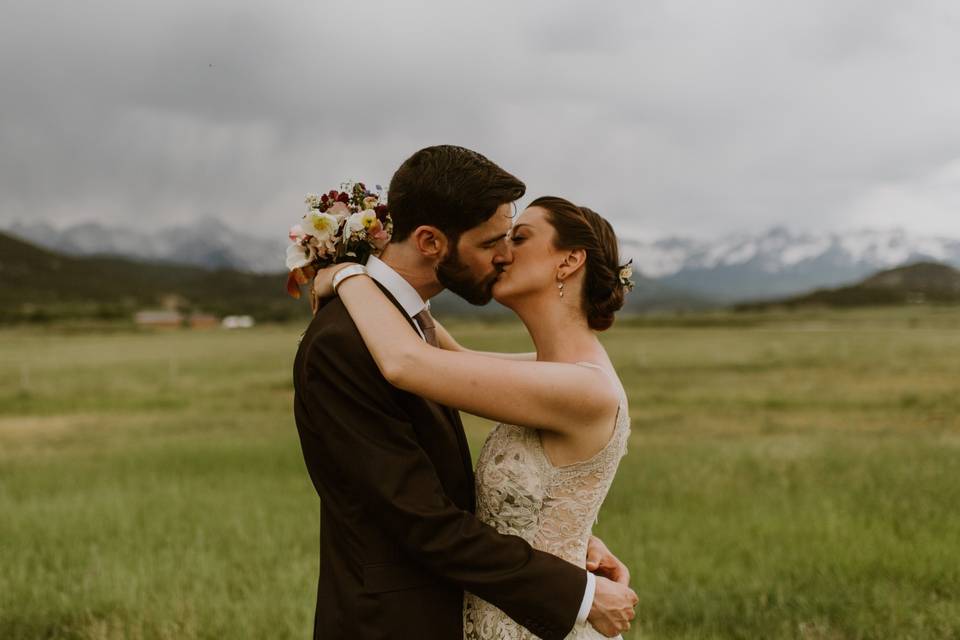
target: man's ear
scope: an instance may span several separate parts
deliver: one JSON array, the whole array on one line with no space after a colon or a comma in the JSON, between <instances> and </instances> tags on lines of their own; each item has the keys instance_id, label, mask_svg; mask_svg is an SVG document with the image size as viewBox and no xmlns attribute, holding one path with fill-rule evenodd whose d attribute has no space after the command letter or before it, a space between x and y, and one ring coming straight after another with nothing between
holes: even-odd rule
<instances>
[{"instance_id":1,"label":"man's ear","mask_svg":"<svg viewBox=\"0 0 960 640\"><path fill-rule=\"evenodd\" d=\"M446 255L448 247L448 239L446 235L436 227L428 225L421 225L414 230L411 235L413 241L419 252L426 258L437 260L441 259Z\"/></svg>"},{"instance_id":2,"label":"man's ear","mask_svg":"<svg viewBox=\"0 0 960 640\"><path fill-rule=\"evenodd\" d=\"M574 249L569 252L559 266L558 273L564 279L576 273L586 263L586 253L584 249Z\"/></svg>"}]
</instances>

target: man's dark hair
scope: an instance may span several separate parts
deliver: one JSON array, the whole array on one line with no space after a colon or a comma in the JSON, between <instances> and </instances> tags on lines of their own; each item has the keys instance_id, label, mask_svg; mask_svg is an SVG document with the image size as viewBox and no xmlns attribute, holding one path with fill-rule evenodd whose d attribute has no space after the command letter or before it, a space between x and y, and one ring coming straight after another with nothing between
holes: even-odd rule
<instances>
[{"instance_id":1,"label":"man's dark hair","mask_svg":"<svg viewBox=\"0 0 960 640\"><path fill-rule=\"evenodd\" d=\"M388 190L389 208L394 225L392 240L403 241L420 225L435 226L445 234L454 246L462 233L486 221L502 204L514 202L523 196L526 188L524 183L479 153L462 147L450 145L438 145L419 150L406 160L393 175Z\"/></svg>"}]
</instances>

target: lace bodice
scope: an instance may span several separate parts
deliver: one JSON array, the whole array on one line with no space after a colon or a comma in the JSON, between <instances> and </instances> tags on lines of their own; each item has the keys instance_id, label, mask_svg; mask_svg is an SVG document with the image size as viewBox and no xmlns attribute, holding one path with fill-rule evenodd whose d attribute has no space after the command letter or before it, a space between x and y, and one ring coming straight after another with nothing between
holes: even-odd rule
<instances>
[{"instance_id":1,"label":"lace bodice","mask_svg":"<svg viewBox=\"0 0 960 640\"><path fill-rule=\"evenodd\" d=\"M626 398L621 396L614 430L610 439L603 449L587 460L556 467L547 459L538 430L500 423L491 431L481 451L476 470L477 517L502 533L521 536L535 548L551 553L579 566L585 566L587 544L602 503L613 480L620 460L625 453L630 430L630 422ZM468 593L465 597L464 628L466 640L524 640L536 637L492 605ZM587 625L577 625L568 637L580 639L604 637Z\"/></svg>"}]
</instances>

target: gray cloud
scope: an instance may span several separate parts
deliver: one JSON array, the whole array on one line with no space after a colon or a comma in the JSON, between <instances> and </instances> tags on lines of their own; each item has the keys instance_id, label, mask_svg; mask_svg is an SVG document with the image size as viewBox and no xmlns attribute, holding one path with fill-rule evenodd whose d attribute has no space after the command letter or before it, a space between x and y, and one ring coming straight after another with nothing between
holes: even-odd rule
<instances>
[{"instance_id":1,"label":"gray cloud","mask_svg":"<svg viewBox=\"0 0 960 640\"><path fill-rule=\"evenodd\" d=\"M447 141L476 148L527 180L531 196L552 192L592 205L630 234L691 233L704 236L783 224L804 229L897 224L915 230L960 234L960 91L952 80L960 61L960 11L951 2L721 2L544 2L264 3L153 1L68 3L12 1L0 26L0 82L5 94L0 120L0 223L28 219L68 222L91 219L156 227L212 213L262 233L281 233L302 208L302 195L354 177L384 184L401 160L421 146Z\"/></svg>"}]
</instances>

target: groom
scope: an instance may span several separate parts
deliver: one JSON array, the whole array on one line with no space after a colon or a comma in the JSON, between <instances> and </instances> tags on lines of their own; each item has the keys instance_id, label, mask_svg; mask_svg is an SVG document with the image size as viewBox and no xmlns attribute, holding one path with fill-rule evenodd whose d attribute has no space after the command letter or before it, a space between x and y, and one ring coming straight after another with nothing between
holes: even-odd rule
<instances>
[{"instance_id":1,"label":"groom","mask_svg":"<svg viewBox=\"0 0 960 640\"><path fill-rule=\"evenodd\" d=\"M313 638L376 638L462 640L462 602L465 589L490 602L538 636L548 640L564 638L577 621L587 620L608 637L628 628L637 596L625 585L629 573L599 540L592 539L590 553L617 583L534 549L520 537L504 535L475 518L474 472L459 412L394 388L383 378L341 301L335 297L321 306L303 338L294 363L295 415L306 465L321 500L320 573ZM506 238L512 221L511 206L526 191L523 183L481 155L465 148L444 145L422 149L405 161L390 180L389 204L394 224L393 240L380 258L370 258L368 271L426 341L436 344L436 333L425 301L447 288L474 304L487 304L500 269L511 260Z\"/></svg>"}]
</instances>

